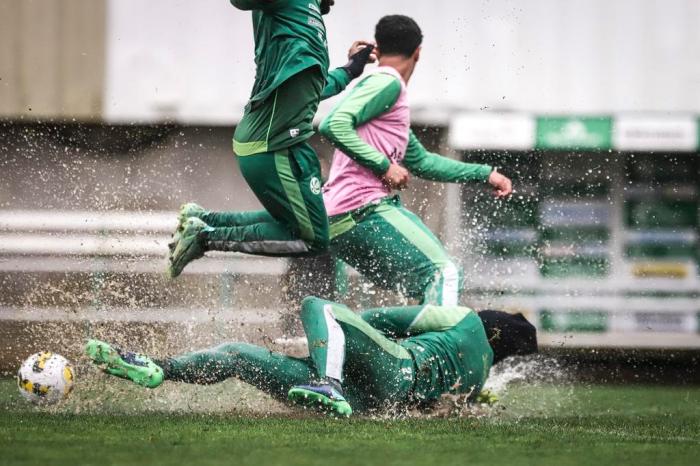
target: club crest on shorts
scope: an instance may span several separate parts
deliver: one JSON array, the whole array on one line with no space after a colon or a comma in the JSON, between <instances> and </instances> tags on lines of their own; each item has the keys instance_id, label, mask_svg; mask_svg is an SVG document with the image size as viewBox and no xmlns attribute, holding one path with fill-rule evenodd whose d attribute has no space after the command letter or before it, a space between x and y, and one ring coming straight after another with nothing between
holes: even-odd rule
<instances>
[{"instance_id":1,"label":"club crest on shorts","mask_svg":"<svg viewBox=\"0 0 700 466\"><path fill-rule=\"evenodd\" d=\"M312 177L309 184L311 192L316 195L320 194L321 190L321 183L318 177Z\"/></svg>"}]
</instances>

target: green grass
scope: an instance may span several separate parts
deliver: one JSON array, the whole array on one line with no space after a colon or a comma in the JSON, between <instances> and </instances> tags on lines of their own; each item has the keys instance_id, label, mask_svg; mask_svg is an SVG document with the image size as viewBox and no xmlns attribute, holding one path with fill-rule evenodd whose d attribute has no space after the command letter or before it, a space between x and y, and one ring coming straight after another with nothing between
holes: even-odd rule
<instances>
[{"instance_id":1,"label":"green grass","mask_svg":"<svg viewBox=\"0 0 700 466\"><path fill-rule=\"evenodd\" d=\"M273 406L273 414L265 414L266 398L257 407L249 402L257 396L240 384L228 383L215 387L187 387L170 383L155 391L134 389L123 381L106 382L101 378L90 384L94 391L79 391L66 405L50 412L32 407L21 401L11 381L0 381L0 465L235 465L341 465L486 464L593 465L626 464L643 465L700 464L700 388L605 386L523 385L510 388L499 407L481 413L479 417L384 419L358 418L339 420L313 416ZM106 390L104 403L88 402ZM247 404L236 404L244 397Z\"/></svg>"}]
</instances>

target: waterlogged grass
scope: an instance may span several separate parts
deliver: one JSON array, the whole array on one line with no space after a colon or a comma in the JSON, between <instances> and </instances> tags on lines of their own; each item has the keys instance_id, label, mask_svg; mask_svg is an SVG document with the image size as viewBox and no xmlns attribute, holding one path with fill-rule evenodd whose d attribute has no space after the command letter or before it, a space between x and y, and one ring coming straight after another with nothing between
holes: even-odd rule
<instances>
[{"instance_id":1,"label":"waterlogged grass","mask_svg":"<svg viewBox=\"0 0 700 466\"><path fill-rule=\"evenodd\" d=\"M700 456L700 388L554 385L550 384L510 386L499 407L471 412L462 417L385 419L359 418L336 420L302 413L274 404L267 398L257 398L254 391L238 383L228 383L215 387L188 387L170 383L152 392L119 381L107 384L98 379L94 390L79 390L69 402L49 411L32 407L21 400L12 381L0 381L0 465L296 465L360 465L469 464L548 465L589 464L598 466L612 464L654 465L659 464L697 464ZM187 398L198 396L189 410Z\"/></svg>"}]
</instances>

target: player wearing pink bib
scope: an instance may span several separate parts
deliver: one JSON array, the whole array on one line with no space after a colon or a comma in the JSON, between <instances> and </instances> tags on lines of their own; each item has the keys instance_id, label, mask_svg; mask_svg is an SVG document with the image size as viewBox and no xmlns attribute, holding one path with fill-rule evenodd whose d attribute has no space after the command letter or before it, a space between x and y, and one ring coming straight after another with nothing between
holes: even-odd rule
<instances>
[{"instance_id":1,"label":"player wearing pink bib","mask_svg":"<svg viewBox=\"0 0 700 466\"><path fill-rule=\"evenodd\" d=\"M398 196L392 196L392 190L404 188L411 175L428 180L459 183L477 181L491 183L498 197L507 197L512 191L510 180L487 165L465 163L428 152L410 129L410 114L406 87L420 58L422 34L416 22L406 16L395 15L382 18L377 25L375 35L379 67L357 84L322 123L319 131L336 146L329 178L323 189L324 200L330 219L331 251L380 287L397 290L424 303L456 306L462 287L462 270L450 257L442 244L417 216L402 206Z\"/></svg>"}]
</instances>

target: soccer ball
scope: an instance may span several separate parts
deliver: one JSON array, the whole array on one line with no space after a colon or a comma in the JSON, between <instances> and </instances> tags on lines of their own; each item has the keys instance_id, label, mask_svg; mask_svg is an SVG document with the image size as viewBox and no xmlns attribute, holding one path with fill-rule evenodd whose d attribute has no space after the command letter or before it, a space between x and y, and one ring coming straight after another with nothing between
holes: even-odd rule
<instances>
[{"instance_id":1,"label":"soccer ball","mask_svg":"<svg viewBox=\"0 0 700 466\"><path fill-rule=\"evenodd\" d=\"M33 355L24 361L17 374L17 381L20 392L28 401L37 404L54 404L66 398L73 388L74 380L74 370L69 361L62 356L49 352L41 352Z\"/></svg>"}]
</instances>

